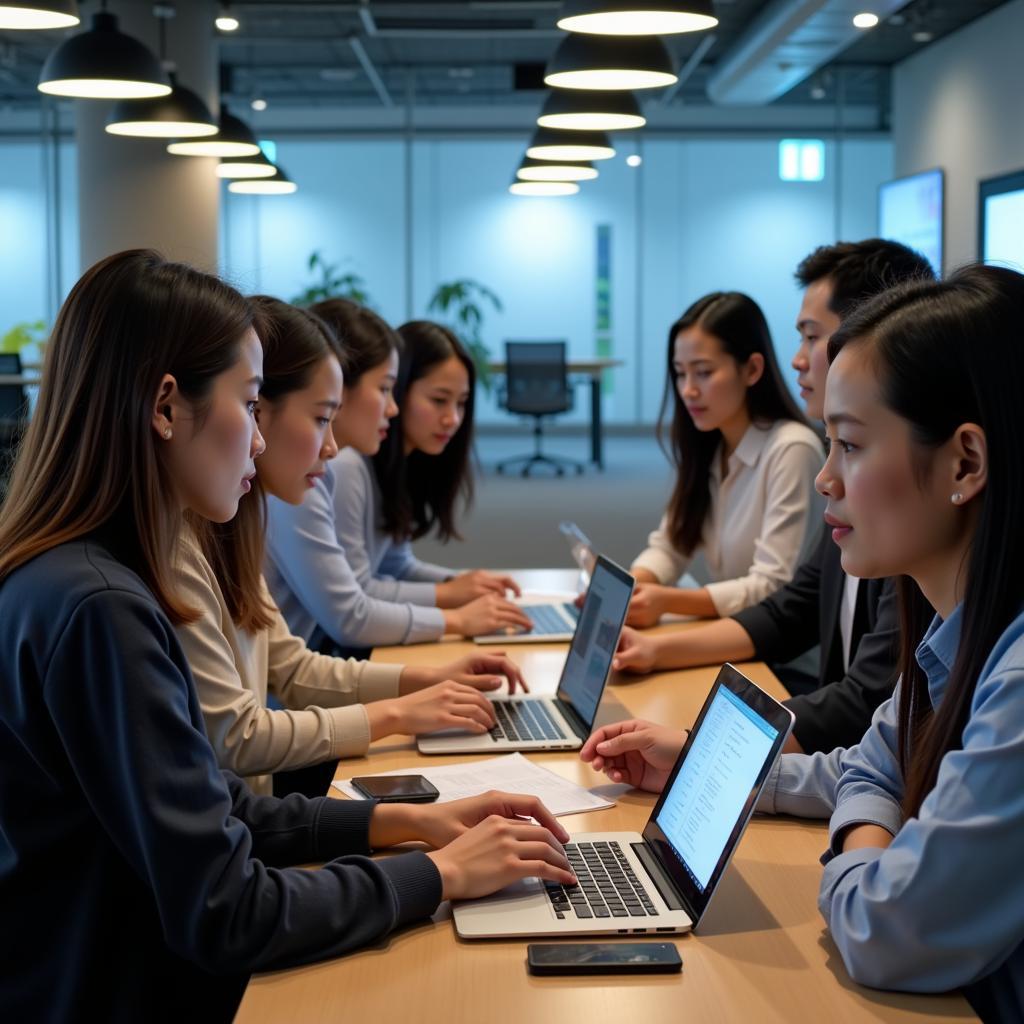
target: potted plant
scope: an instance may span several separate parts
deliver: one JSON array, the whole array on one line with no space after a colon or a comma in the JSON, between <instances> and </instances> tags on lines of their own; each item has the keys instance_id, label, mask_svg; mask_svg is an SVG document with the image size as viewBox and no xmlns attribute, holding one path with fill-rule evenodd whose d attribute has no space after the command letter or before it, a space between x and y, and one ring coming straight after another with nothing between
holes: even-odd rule
<instances>
[{"instance_id":1,"label":"potted plant","mask_svg":"<svg viewBox=\"0 0 1024 1024\"><path fill-rule=\"evenodd\" d=\"M340 273L338 265L327 262L318 251L313 251L308 260L308 270L319 275L319 279L290 301L295 305L306 306L331 298L345 298L364 306L369 306L370 302L363 278L354 272Z\"/></svg>"},{"instance_id":2,"label":"potted plant","mask_svg":"<svg viewBox=\"0 0 1024 1024\"><path fill-rule=\"evenodd\" d=\"M503 310L501 301L493 291L475 280L464 278L438 285L428 305L428 311L442 313L468 349L476 367L479 380L489 392L491 384L490 353L481 336L484 317L483 304L490 304L497 313Z\"/></svg>"},{"instance_id":3,"label":"potted plant","mask_svg":"<svg viewBox=\"0 0 1024 1024\"><path fill-rule=\"evenodd\" d=\"M40 352L47 338L48 330L45 322L40 320L15 324L9 331L0 338L0 353L11 354L18 354L24 349L34 345L39 346Z\"/></svg>"}]
</instances>

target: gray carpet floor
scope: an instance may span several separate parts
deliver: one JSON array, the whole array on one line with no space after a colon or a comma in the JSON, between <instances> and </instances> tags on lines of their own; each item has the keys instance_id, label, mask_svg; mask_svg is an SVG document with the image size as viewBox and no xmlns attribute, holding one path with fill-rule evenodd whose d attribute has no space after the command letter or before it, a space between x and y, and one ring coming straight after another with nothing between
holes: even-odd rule
<instances>
[{"instance_id":1,"label":"gray carpet floor","mask_svg":"<svg viewBox=\"0 0 1024 1024\"><path fill-rule=\"evenodd\" d=\"M539 467L530 478L495 473L496 461L533 450L529 435L479 436L476 450L482 467L476 478L476 496L473 506L461 522L464 541L442 545L430 536L415 543L418 557L456 568L491 567L516 568L572 566L569 550L557 526L562 519L574 520L601 552L628 567L633 557L645 546L647 534L657 525L671 490L673 472L653 437L605 437L605 469L602 473L588 463L584 474L553 477L549 468ZM587 437L558 435L544 440L544 451L583 461L589 456Z\"/></svg>"}]
</instances>

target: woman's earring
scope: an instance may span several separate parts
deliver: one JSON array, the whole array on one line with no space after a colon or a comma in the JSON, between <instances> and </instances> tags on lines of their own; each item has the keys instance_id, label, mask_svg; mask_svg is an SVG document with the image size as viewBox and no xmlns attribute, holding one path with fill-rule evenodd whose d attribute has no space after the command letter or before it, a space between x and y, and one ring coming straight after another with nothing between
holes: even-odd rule
<instances>
[{"instance_id":1,"label":"woman's earring","mask_svg":"<svg viewBox=\"0 0 1024 1024\"><path fill-rule=\"evenodd\" d=\"M954 492L951 496L951 502L956 505L959 505L964 499L964 495L960 492Z\"/></svg>"},{"instance_id":2,"label":"woman's earring","mask_svg":"<svg viewBox=\"0 0 1024 1024\"><path fill-rule=\"evenodd\" d=\"M170 427L164 429L163 434L163 438L166 440L170 440L172 437L172 431Z\"/></svg>"}]
</instances>

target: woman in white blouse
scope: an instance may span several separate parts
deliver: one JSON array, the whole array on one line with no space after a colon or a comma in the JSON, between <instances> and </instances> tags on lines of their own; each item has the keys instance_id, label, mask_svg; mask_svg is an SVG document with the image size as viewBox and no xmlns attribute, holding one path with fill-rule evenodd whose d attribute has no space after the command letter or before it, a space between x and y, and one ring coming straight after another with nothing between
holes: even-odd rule
<instances>
[{"instance_id":1,"label":"woman in white blouse","mask_svg":"<svg viewBox=\"0 0 1024 1024\"><path fill-rule=\"evenodd\" d=\"M653 626L664 613L709 617L729 616L765 598L788 581L813 540L807 525L818 522L820 503L814 492L814 478L823 463L823 447L792 399L779 373L768 326L760 307L748 296L735 292L715 292L696 301L670 329L668 339L668 376L661 417L672 402L671 456L678 472L675 487L659 527L650 535L647 548L635 559L631 569L638 582L626 622L637 627ZM675 585L698 551L703 554L712 582L700 588L680 588Z\"/></svg>"}]
</instances>

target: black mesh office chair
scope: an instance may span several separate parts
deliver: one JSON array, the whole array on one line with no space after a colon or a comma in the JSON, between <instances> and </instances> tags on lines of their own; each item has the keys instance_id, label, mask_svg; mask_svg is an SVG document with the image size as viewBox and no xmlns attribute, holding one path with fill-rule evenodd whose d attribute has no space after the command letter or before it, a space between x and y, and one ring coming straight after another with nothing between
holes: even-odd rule
<instances>
[{"instance_id":1,"label":"black mesh office chair","mask_svg":"<svg viewBox=\"0 0 1024 1024\"><path fill-rule=\"evenodd\" d=\"M499 403L510 413L534 417L534 453L500 461L497 466L498 473L504 473L506 467L523 462L521 476L528 477L534 465L545 464L554 468L558 476L563 476L567 467L574 467L578 475L583 472L583 463L562 457L545 455L542 451L542 417L556 415L570 410L573 406L573 393L568 379L566 361L566 343L562 341L506 342L506 370L504 391L499 395Z\"/></svg>"},{"instance_id":2,"label":"black mesh office chair","mask_svg":"<svg viewBox=\"0 0 1024 1024\"><path fill-rule=\"evenodd\" d=\"M0 500L2 500L6 491L7 480L14 454L23 432L28 413L27 397L22 384L0 384ZM19 354L0 353L0 377L7 375L20 376L22 371Z\"/></svg>"}]
</instances>

